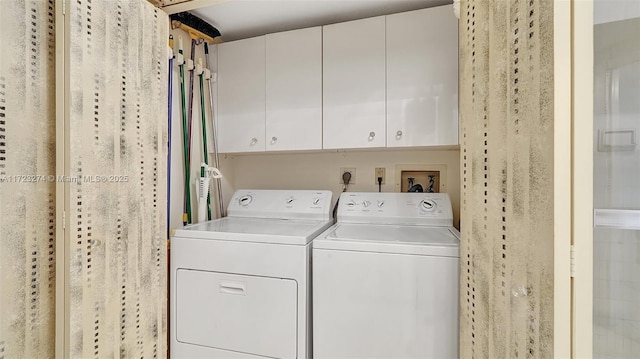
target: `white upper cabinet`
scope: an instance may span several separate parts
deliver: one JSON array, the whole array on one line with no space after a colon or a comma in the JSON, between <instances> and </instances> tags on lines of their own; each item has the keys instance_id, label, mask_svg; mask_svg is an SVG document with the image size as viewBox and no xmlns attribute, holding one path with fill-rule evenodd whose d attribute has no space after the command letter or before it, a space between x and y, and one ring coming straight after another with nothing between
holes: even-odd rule
<instances>
[{"instance_id":1,"label":"white upper cabinet","mask_svg":"<svg viewBox=\"0 0 640 359\"><path fill-rule=\"evenodd\" d=\"M386 17L387 132L387 147L458 145L458 22L450 5L438 7L390 15Z\"/></svg>"},{"instance_id":2,"label":"white upper cabinet","mask_svg":"<svg viewBox=\"0 0 640 359\"><path fill-rule=\"evenodd\" d=\"M217 123L219 147L219 151L224 153L233 152L265 151L265 36L218 44L218 114Z\"/></svg>"},{"instance_id":3,"label":"white upper cabinet","mask_svg":"<svg viewBox=\"0 0 640 359\"><path fill-rule=\"evenodd\" d=\"M385 99L385 16L371 18L323 26L323 149L348 148L384 147L386 142Z\"/></svg>"},{"instance_id":4,"label":"white upper cabinet","mask_svg":"<svg viewBox=\"0 0 640 359\"><path fill-rule=\"evenodd\" d=\"M218 63L218 148L221 153L269 151L458 145L458 22L450 5L408 12L273 34L217 45Z\"/></svg>"},{"instance_id":5,"label":"white upper cabinet","mask_svg":"<svg viewBox=\"0 0 640 359\"><path fill-rule=\"evenodd\" d=\"M321 149L322 145L322 31L320 26L306 29L285 32L266 35L266 132L265 145L267 151Z\"/></svg>"}]
</instances>

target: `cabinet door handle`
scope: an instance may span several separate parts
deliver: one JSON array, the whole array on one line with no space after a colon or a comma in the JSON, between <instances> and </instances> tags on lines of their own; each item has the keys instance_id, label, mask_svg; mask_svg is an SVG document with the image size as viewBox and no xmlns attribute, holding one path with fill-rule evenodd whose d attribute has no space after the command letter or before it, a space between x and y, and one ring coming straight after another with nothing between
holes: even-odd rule
<instances>
[{"instance_id":1,"label":"cabinet door handle","mask_svg":"<svg viewBox=\"0 0 640 359\"><path fill-rule=\"evenodd\" d=\"M277 140L277 137L273 136L271 139L270 144L273 145L277 142L278 138Z\"/></svg>"},{"instance_id":2,"label":"cabinet door handle","mask_svg":"<svg viewBox=\"0 0 640 359\"><path fill-rule=\"evenodd\" d=\"M254 146L256 145L258 141L257 138L256 139L255 137L251 139L250 146Z\"/></svg>"},{"instance_id":3,"label":"cabinet door handle","mask_svg":"<svg viewBox=\"0 0 640 359\"><path fill-rule=\"evenodd\" d=\"M369 133L368 141L373 141L373 140L375 137L375 131L374 133L373 131Z\"/></svg>"},{"instance_id":4,"label":"cabinet door handle","mask_svg":"<svg viewBox=\"0 0 640 359\"><path fill-rule=\"evenodd\" d=\"M398 130L396 134L396 139L399 140L400 140L403 134L404 133L400 130Z\"/></svg>"}]
</instances>

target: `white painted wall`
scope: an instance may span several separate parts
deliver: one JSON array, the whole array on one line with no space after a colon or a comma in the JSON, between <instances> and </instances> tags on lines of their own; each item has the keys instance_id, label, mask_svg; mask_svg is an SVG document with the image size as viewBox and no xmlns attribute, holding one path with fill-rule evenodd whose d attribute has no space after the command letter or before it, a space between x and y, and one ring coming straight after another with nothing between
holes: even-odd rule
<instances>
[{"instance_id":1,"label":"white painted wall","mask_svg":"<svg viewBox=\"0 0 640 359\"><path fill-rule=\"evenodd\" d=\"M423 150L410 149L404 150L388 149L374 150L333 151L286 153L288 152L221 156L221 167L226 179L226 187L225 200L227 204L231 194L234 190L246 188L257 189L312 189L331 190L334 194L333 198L334 204L342 190L340 167L356 167L355 184L350 184L347 191L378 192L378 187L374 175L374 167L386 167L386 180L382 188L383 192L396 192L396 165L445 165L447 170L445 187L452 200L455 227L459 227L460 200L460 179L459 150Z\"/></svg>"}]
</instances>

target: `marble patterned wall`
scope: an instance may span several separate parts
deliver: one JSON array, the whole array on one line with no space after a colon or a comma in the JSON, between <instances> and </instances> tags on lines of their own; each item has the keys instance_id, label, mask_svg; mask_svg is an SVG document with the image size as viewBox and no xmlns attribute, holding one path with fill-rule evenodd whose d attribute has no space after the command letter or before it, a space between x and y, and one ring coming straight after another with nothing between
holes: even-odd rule
<instances>
[{"instance_id":1,"label":"marble patterned wall","mask_svg":"<svg viewBox=\"0 0 640 359\"><path fill-rule=\"evenodd\" d=\"M69 318L70 335L67 339L71 358L98 358L105 357L166 358L167 317L166 185L167 129L168 16L145 0L72 0L67 11L70 19L69 68L70 105L68 159L69 166L67 219L69 242Z\"/></svg>"},{"instance_id":2,"label":"marble patterned wall","mask_svg":"<svg viewBox=\"0 0 640 359\"><path fill-rule=\"evenodd\" d=\"M54 349L55 297L55 119L55 45L53 0L2 0L0 9L0 358L48 358Z\"/></svg>"},{"instance_id":3,"label":"marble patterned wall","mask_svg":"<svg viewBox=\"0 0 640 359\"><path fill-rule=\"evenodd\" d=\"M553 356L553 84L553 2L536 0L487 1L483 0L462 0L460 12L460 77L461 165L461 285L460 338L461 358L548 358Z\"/></svg>"}]
</instances>

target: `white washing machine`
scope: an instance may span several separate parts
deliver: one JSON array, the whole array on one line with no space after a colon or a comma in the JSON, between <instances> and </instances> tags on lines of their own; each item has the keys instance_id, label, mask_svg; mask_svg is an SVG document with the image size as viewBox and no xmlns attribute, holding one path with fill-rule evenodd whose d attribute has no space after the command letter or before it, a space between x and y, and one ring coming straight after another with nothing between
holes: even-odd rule
<instances>
[{"instance_id":1,"label":"white washing machine","mask_svg":"<svg viewBox=\"0 0 640 359\"><path fill-rule=\"evenodd\" d=\"M228 217L186 227L177 231L171 242L170 350L171 358L311 358L311 353L311 270L310 265L311 241L335 222L331 217L331 191L238 190L234 195L228 207Z\"/></svg>"},{"instance_id":2,"label":"white washing machine","mask_svg":"<svg viewBox=\"0 0 640 359\"><path fill-rule=\"evenodd\" d=\"M340 198L337 223L315 239L313 245L313 345L314 359L329 359L382 358L395 359L418 358L458 358L459 254L459 233L452 225L453 220L450 200L448 194L432 193L343 193Z\"/></svg>"}]
</instances>

